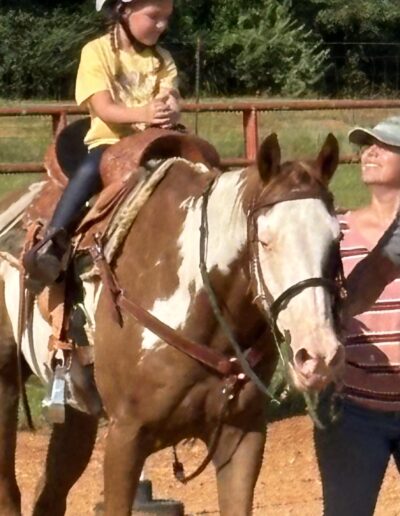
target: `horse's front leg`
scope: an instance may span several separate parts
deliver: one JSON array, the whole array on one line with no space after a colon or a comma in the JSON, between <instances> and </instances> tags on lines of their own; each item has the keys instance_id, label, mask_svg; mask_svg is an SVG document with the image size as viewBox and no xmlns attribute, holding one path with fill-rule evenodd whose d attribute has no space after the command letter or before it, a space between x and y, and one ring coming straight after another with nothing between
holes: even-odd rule
<instances>
[{"instance_id":1,"label":"horse's front leg","mask_svg":"<svg viewBox=\"0 0 400 516\"><path fill-rule=\"evenodd\" d=\"M15 341L11 338L6 338L2 337L0 340L0 514L3 516L13 516L21 514L21 497L19 489L17 485L15 473L15 457L16 447L18 398L19 398L17 374L17 351Z\"/></svg>"},{"instance_id":2,"label":"horse's front leg","mask_svg":"<svg viewBox=\"0 0 400 516\"><path fill-rule=\"evenodd\" d=\"M54 424L48 451L45 470L37 488L38 495L33 512L34 516L60 516L65 514L67 496L69 491L84 471L90 459L96 438L98 422L98 418L78 411L66 405L66 415L65 424Z\"/></svg>"},{"instance_id":3,"label":"horse's front leg","mask_svg":"<svg viewBox=\"0 0 400 516\"><path fill-rule=\"evenodd\" d=\"M213 460L216 470L219 505L221 516L248 516L252 514L253 499L255 486L262 462L266 431L264 418L257 426L250 430L234 426L224 425L217 451Z\"/></svg>"},{"instance_id":4,"label":"horse's front leg","mask_svg":"<svg viewBox=\"0 0 400 516\"><path fill-rule=\"evenodd\" d=\"M110 422L109 431L107 438L104 468L104 482L105 516L127 516L131 514L134 499L141 472L147 457L150 453L150 441L144 436L145 430L138 422L130 420L126 421L116 418L112 418Z\"/></svg>"}]
</instances>

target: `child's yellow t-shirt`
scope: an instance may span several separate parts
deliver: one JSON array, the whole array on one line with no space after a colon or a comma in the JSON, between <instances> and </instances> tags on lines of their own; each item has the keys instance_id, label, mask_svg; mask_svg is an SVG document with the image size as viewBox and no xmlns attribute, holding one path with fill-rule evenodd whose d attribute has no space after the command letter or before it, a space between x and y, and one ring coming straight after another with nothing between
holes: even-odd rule
<instances>
[{"instance_id":1,"label":"child's yellow t-shirt","mask_svg":"<svg viewBox=\"0 0 400 516\"><path fill-rule=\"evenodd\" d=\"M76 100L79 105L85 105L89 108L91 119L91 126L85 138L85 144L91 149L103 144L114 144L123 137L134 132L134 128L128 124L110 124L103 121L92 112L87 101L93 94L102 91L109 91L114 101L130 107L138 107L150 103L162 89L177 89L177 70L174 62L169 52L157 46L157 51L162 57L164 62L160 65L160 59L150 48L145 50L140 54L132 48L128 51L120 50L121 73L117 81L116 74L116 58L111 46L110 35L105 35L88 43L83 47L76 82Z\"/></svg>"}]
</instances>

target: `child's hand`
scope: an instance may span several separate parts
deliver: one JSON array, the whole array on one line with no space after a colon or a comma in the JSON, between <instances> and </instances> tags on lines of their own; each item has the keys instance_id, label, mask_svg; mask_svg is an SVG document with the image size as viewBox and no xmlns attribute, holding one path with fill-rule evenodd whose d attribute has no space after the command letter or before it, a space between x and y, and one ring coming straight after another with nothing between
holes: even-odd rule
<instances>
[{"instance_id":1,"label":"child's hand","mask_svg":"<svg viewBox=\"0 0 400 516\"><path fill-rule=\"evenodd\" d=\"M161 100L170 110L169 116L169 120L165 123L159 126L163 128L170 128L176 125L180 118L180 107L178 98L169 90L160 93L156 98L157 100Z\"/></svg>"},{"instance_id":2,"label":"child's hand","mask_svg":"<svg viewBox=\"0 0 400 516\"><path fill-rule=\"evenodd\" d=\"M144 109L145 113L144 122L150 125L157 125L162 126L166 124L170 123L171 114L172 112L164 100L156 98L146 105Z\"/></svg>"},{"instance_id":3,"label":"child's hand","mask_svg":"<svg viewBox=\"0 0 400 516\"><path fill-rule=\"evenodd\" d=\"M175 125L179 122L180 116L180 107L178 99L173 95L170 94L167 99L166 101L166 105L170 108L171 112L170 123L170 127Z\"/></svg>"}]
</instances>

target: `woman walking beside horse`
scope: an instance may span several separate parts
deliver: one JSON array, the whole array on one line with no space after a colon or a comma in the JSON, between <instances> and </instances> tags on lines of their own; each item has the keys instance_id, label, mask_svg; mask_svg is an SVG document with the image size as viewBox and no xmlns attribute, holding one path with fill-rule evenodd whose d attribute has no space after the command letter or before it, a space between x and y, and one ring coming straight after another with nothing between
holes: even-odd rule
<instances>
[{"instance_id":1,"label":"woman walking beside horse","mask_svg":"<svg viewBox=\"0 0 400 516\"><path fill-rule=\"evenodd\" d=\"M344 236L341 249L345 273L349 275L349 287L351 296L355 295L356 303L351 308L351 313L358 313L366 308L371 300L375 299L380 289L387 284L374 305L366 311L348 321L346 329L346 362L343 388L340 394L340 417L327 431L315 430L316 448L322 479L325 516L369 516L373 514L386 469L392 454L399 468L400 460L400 280L392 262L398 263L399 252L397 220L392 226L388 233L379 243L377 249L372 250L400 209L400 117L392 117L381 122L372 129L356 128L349 133L349 141L365 147L361 155L361 168L362 180L370 191L371 199L369 204L340 217ZM385 257L377 250L383 249Z\"/></svg>"}]
</instances>

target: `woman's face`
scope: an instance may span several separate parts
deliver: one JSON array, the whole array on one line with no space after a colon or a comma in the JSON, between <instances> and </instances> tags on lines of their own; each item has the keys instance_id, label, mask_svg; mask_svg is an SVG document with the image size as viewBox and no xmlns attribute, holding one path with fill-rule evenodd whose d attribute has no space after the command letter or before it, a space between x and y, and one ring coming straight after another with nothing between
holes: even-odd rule
<instances>
[{"instance_id":1,"label":"woman's face","mask_svg":"<svg viewBox=\"0 0 400 516\"><path fill-rule=\"evenodd\" d=\"M377 142L363 149L361 156L361 173L363 182L367 185L372 185L391 186L395 188L400 188L400 149Z\"/></svg>"},{"instance_id":2,"label":"woman's face","mask_svg":"<svg viewBox=\"0 0 400 516\"><path fill-rule=\"evenodd\" d=\"M142 44L148 46L152 46L156 44L161 35L167 28L169 19L173 10L173 0L140 0L134 2L127 12L128 25L132 35Z\"/></svg>"}]
</instances>

